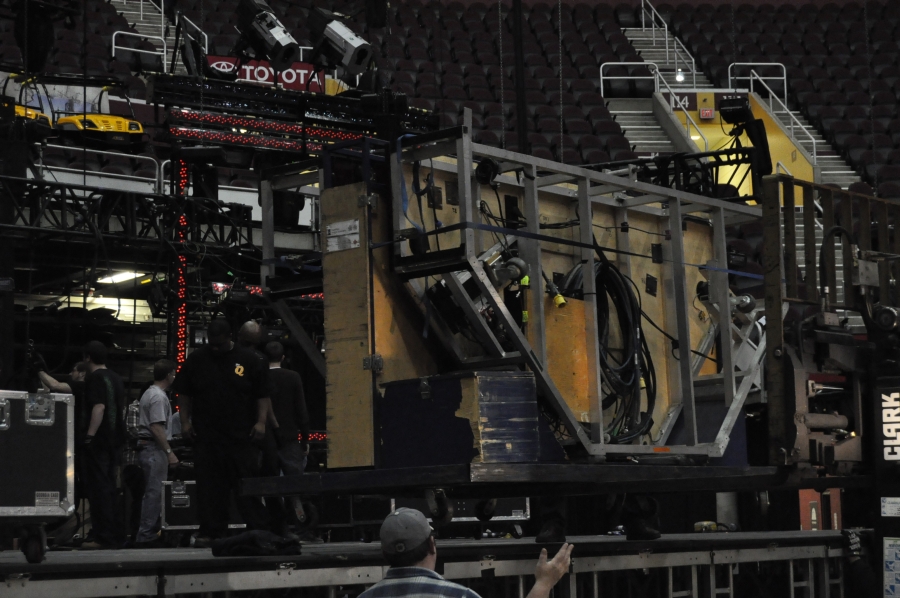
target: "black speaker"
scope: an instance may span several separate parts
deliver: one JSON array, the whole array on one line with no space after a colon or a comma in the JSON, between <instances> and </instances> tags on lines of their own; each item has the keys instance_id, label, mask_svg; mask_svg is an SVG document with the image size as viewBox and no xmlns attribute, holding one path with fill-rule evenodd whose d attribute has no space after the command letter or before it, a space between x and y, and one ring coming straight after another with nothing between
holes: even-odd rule
<instances>
[{"instance_id":1,"label":"black speaker","mask_svg":"<svg viewBox=\"0 0 900 598\"><path fill-rule=\"evenodd\" d=\"M754 119L742 125L749 139L753 146L757 151L756 162L756 174L761 176L771 174L773 170L772 162L764 122L760 119Z\"/></svg>"},{"instance_id":2,"label":"black speaker","mask_svg":"<svg viewBox=\"0 0 900 598\"><path fill-rule=\"evenodd\" d=\"M745 123L754 119L754 116L750 108L749 101L746 97L736 97L723 99L719 101L719 110L722 120L729 124L735 125Z\"/></svg>"}]
</instances>

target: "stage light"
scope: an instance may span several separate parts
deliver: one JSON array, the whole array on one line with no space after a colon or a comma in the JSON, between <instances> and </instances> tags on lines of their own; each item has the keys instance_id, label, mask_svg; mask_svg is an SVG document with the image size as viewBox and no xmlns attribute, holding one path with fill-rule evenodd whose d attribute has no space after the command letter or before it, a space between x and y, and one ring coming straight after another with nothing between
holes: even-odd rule
<instances>
[{"instance_id":1,"label":"stage light","mask_svg":"<svg viewBox=\"0 0 900 598\"><path fill-rule=\"evenodd\" d=\"M103 278L98 279L96 283L105 284L113 284L130 280L144 276L144 273L128 272L119 272Z\"/></svg>"},{"instance_id":2,"label":"stage light","mask_svg":"<svg viewBox=\"0 0 900 598\"><path fill-rule=\"evenodd\" d=\"M677 73L675 78L677 82L682 82L686 79L683 72L680 68L679 70L678 68Z\"/></svg>"},{"instance_id":3,"label":"stage light","mask_svg":"<svg viewBox=\"0 0 900 598\"><path fill-rule=\"evenodd\" d=\"M340 21L335 13L321 8L314 8L309 12L308 26L310 30L310 38L315 48L314 55L323 57L328 61L328 66L341 67L344 71L344 75L354 76L360 75L366 71L372 58L373 52L371 45L356 34Z\"/></svg>"},{"instance_id":4,"label":"stage light","mask_svg":"<svg viewBox=\"0 0 900 598\"><path fill-rule=\"evenodd\" d=\"M475 178L478 183L484 185L493 185L495 179L499 173L499 166L497 162L489 158L484 158L479 163L475 171Z\"/></svg>"},{"instance_id":5,"label":"stage light","mask_svg":"<svg viewBox=\"0 0 900 598\"><path fill-rule=\"evenodd\" d=\"M242 36L238 43L238 48L242 49L248 46L257 54L253 58L260 60L267 59L275 71L285 71L295 62L299 61L300 55L299 45L276 16L270 6L263 0L241 0L237 9L238 23L237 27Z\"/></svg>"}]
</instances>

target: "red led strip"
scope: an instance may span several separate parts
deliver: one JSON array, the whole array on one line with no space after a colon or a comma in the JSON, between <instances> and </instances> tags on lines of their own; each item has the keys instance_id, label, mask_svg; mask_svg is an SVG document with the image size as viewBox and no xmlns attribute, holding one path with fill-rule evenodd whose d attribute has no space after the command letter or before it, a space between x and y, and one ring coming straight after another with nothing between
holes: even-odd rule
<instances>
[{"instance_id":1,"label":"red led strip","mask_svg":"<svg viewBox=\"0 0 900 598\"><path fill-rule=\"evenodd\" d=\"M170 127L169 131L174 136L181 139L188 139L197 141L212 142L234 145L240 145L301 152L306 151L318 151L322 150L322 144L288 140L256 135L248 135L182 127Z\"/></svg>"},{"instance_id":2,"label":"red led strip","mask_svg":"<svg viewBox=\"0 0 900 598\"><path fill-rule=\"evenodd\" d=\"M327 432L310 432L308 440L310 442L323 442L327 440ZM298 440L302 443L304 439L302 433L298 435Z\"/></svg>"},{"instance_id":3,"label":"red led strip","mask_svg":"<svg viewBox=\"0 0 900 598\"><path fill-rule=\"evenodd\" d=\"M176 343L175 357L179 372L186 359L187 341L187 256L179 253L176 268L176 323L175 327ZM178 165L177 193L181 198L185 194L189 181L189 170L186 162L179 160ZM176 240L181 243L185 241L188 222L183 213L179 218L176 230Z\"/></svg>"},{"instance_id":4,"label":"red led strip","mask_svg":"<svg viewBox=\"0 0 900 598\"><path fill-rule=\"evenodd\" d=\"M340 130L307 126L261 119L255 119L230 115L217 114L180 109L173 109L170 113L176 120L246 129L250 132L267 132L300 135L337 141L353 140L362 138L361 134L344 132Z\"/></svg>"}]
</instances>

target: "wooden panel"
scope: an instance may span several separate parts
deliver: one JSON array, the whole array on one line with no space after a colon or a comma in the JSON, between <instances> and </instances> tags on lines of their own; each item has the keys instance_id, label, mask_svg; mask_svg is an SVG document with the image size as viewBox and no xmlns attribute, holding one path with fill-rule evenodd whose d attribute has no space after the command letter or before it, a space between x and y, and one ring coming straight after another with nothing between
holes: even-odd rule
<instances>
[{"instance_id":1,"label":"wooden panel","mask_svg":"<svg viewBox=\"0 0 900 598\"><path fill-rule=\"evenodd\" d=\"M321 195L322 247L327 247L325 227L336 222L355 219L360 221L360 247L341 251L323 252L324 315L326 376L326 427L328 435L328 468L374 466L373 388L371 371L363 370L363 359L370 354L368 244L365 209L357 206L359 196L365 194L365 187L362 183L325 190Z\"/></svg>"},{"instance_id":2,"label":"wooden panel","mask_svg":"<svg viewBox=\"0 0 900 598\"><path fill-rule=\"evenodd\" d=\"M584 331L585 313L585 302L575 299L569 299L565 308L557 308L548 296L545 300L545 320L547 355L547 368L562 396L579 421L590 422L590 405L587 390L587 366L586 336Z\"/></svg>"},{"instance_id":3,"label":"wooden panel","mask_svg":"<svg viewBox=\"0 0 900 598\"><path fill-rule=\"evenodd\" d=\"M373 270L372 283L374 300L375 344L374 351L383 357L384 368L377 377L378 384L437 374L438 368L431 341L422 336L426 324L421 310L408 291L392 272L391 267L392 246L385 246L372 251ZM391 240L391 217L387 199L380 199L372 215L372 241L377 244ZM423 197L423 207L426 201Z\"/></svg>"}]
</instances>

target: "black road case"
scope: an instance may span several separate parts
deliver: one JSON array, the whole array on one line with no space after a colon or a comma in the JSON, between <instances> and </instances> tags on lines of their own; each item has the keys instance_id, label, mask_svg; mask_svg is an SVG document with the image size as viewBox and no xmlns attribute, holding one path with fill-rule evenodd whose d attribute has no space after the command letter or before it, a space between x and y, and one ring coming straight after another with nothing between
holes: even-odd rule
<instances>
[{"instance_id":1,"label":"black road case","mask_svg":"<svg viewBox=\"0 0 900 598\"><path fill-rule=\"evenodd\" d=\"M31 393L16 391L0 391L0 525L14 528L21 533L21 546L29 562L40 562L46 549L46 541L42 525L70 517L75 511L74 494L74 397L70 394L44 393Z\"/></svg>"}]
</instances>

